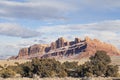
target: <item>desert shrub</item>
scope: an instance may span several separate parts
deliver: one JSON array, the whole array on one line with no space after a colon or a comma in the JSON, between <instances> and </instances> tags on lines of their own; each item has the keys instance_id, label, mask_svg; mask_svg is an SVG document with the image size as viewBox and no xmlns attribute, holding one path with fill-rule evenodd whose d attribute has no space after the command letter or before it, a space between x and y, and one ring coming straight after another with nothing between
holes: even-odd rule
<instances>
[{"instance_id":1,"label":"desert shrub","mask_svg":"<svg viewBox=\"0 0 120 80\"><path fill-rule=\"evenodd\" d=\"M76 69L78 66L78 62L74 62L76 61L70 62L67 61L62 64L62 65L65 69L67 73L67 76L74 77L78 76L76 75L77 73L76 74Z\"/></svg>"},{"instance_id":2,"label":"desert shrub","mask_svg":"<svg viewBox=\"0 0 120 80\"><path fill-rule=\"evenodd\" d=\"M0 76L3 78L5 78L14 77L16 73L10 69L6 68L4 70L3 68L0 72Z\"/></svg>"},{"instance_id":3,"label":"desert shrub","mask_svg":"<svg viewBox=\"0 0 120 80\"><path fill-rule=\"evenodd\" d=\"M118 77L118 66L108 65L107 68L105 76L108 77L109 76L114 77Z\"/></svg>"},{"instance_id":4,"label":"desert shrub","mask_svg":"<svg viewBox=\"0 0 120 80\"><path fill-rule=\"evenodd\" d=\"M20 65L21 69L20 67L21 70L20 71L21 76L24 77L33 77L33 72L32 74L33 67L31 63L32 62L27 62L25 63Z\"/></svg>"},{"instance_id":5,"label":"desert shrub","mask_svg":"<svg viewBox=\"0 0 120 80\"><path fill-rule=\"evenodd\" d=\"M63 66L67 69L73 69L77 68L78 64L78 62L72 61L74 62L69 62L67 61L63 63Z\"/></svg>"},{"instance_id":6,"label":"desert shrub","mask_svg":"<svg viewBox=\"0 0 120 80\"><path fill-rule=\"evenodd\" d=\"M105 51L97 51L94 56L90 57L90 60L92 61L90 61L93 66L93 74L96 76L104 76L106 72L107 68L107 64L108 66L111 61L110 56L109 57Z\"/></svg>"},{"instance_id":7,"label":"desert shrub","mask_svg":"<svg viewBox=\"0 0 120 80\"><path fill-rule=\"evenodd\" d=\"M107 69L107 65L106 65L101 62L96 63L93 67L93 74L96 76L104 76L104 74L105 74Z\"/></svg>"},{"instance_id":8,"label":"desert shrub","mask_svg":"<svg viewBox=\"0 0 120 80\"><path fill-rule=\"evenodd\" d=\"M15 66L8 66L7 68L12 70L13 71L17 74L22 74L23 73L23 69L22 65L19 65Z\"/></svg>"},{"instance_id":9,"label":"desert shrub","mask_svg":"<svg viewBox=\"0 0 120 80\"><path fill-rule=\"evenodd\" d=\"M58 77L66 77L67 75L67 74L63 69L62 71L58 73Z\"/></svg>"},{"instance_id":10,"label":"desert shrub","mask_svg":"<svg viewBox=\"0 0 120 80\"><path fill-rule=\"evenodd\" d=\"M93 66L90 62L86 62L85 64L78 66L77 70L79 78L80 77L85 77L85 76L89 77L93 76Z\"/></svg>"},{"instance_id":11,"label":"desert shrub","mask_svg":"<svg viewBox=\"0 0 120 80\"><path fill-rule=\"evenodd\" d=\"M97 51L94 56L92 56L91 55L90 60L93 65L95 65L100 62L106 65L107 65L112 62L111 61L109 54L108 56L107 53L104 51Z\"/></svg>"},{"instance_id":12,"label":"desert shrub","mask_svg":"<svg viewBox=\"0 0 120 80\"><path fill-rule=\"evenodd\" d=\"M94 56L92 56L90 57L90 61L89 61L82 65L77 68L77 70L79 77L83 77L88 76L86 77L93 76L106 76L115 77L117 75L118 71L118 67L117 66L109 65L110 62L111 64L111 59L110 58L105 51L97 51Z\"/></svg>"},{"instance_id":13,"label":"desert shrub","mask_svg":"<svg viewBox=\"0 0 120 80\"><path fill-rule=\"evenodd\" d=\"M65 73L66 75L65 69L60 62L55 60L56 59L42 59L34 58L34 60L33 58L31 62L27 62L23 64L19 65L20 66L22 67L22 73L19 73L24 77L33 77L34 74L36 74L40 77L56 77L56 76L60 77L58 76L62 77L66 76Z\"/></svg>"},{"instance_id":14,"label":"desert shrub","mask_svg":"<svg viewBox=\"0 0 120 80\"><path fill-rule=\"evenodd\" d=\"M82 71L82 76L86 76L89 77L93 76L93 67L94 67L90 62L86 62L83 66L82 64L82 68L83 72Z\"/></svg>"}]
</instances>

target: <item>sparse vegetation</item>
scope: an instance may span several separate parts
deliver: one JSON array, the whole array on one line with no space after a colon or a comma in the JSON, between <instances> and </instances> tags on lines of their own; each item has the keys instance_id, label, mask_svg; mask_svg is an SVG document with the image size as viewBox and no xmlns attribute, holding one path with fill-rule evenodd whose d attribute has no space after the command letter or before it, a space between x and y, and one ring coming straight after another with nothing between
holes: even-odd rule
<instances>
[{"instance_id":1,"label":"sparse vegetation","mask_svg":"<svg viewBox=\"0 0 120 80\"><path fill-rule=\"evenodd\" d=\"M67 76L66 71L65 73L65 69L60 62L55 60L56 59L38 59L36 58L34 59L30 62L25 63L20 65L22 67L22 71L24 72L20 73L23 77L33 77L34 74L38 75L40 77L63 77Z\"/></svg>"},{"instance_id":2,"label":"sparse vegetation","mask_svg":"<svg viewBox=\"0 0 120 80\"><path fill-rule=\"evenodd\" d=\"M101 51L97 51L94 56L92 56L90 57L90 61L89 61L82 65L78 66L78 71L77 69L79 77L82 77L89 76L87 77L92 76L99 77L97 76L109 77L107 76L112 77L113 77L117 76L118 72L118 67L117 66L109 65L111 63L111 59L110 58L106 53L107 52Z\"/></svg>"},{"instance_id":3,"label":"sparse vegetation","mask_svg":"<svg viewBox=\"0 0 120 80\"><path fill-rule=\"evenodd\" d=\"M40 77L40 78L47 77L67 77L65 76L72 77L86 77L84 76L91 77L95 77L99 76L104 77L114 77L118 76L118 67L116 66L110 65L111 61L110 57L105 53L107 52L101 51L97 51L94 56L92 56L90 57L90 61L85 62L83 65L78 65L78 62L71 62L65 61L67 62L62 63L54 59L41 59L35 58L31 60L33 61L30 61L20 64L16 62L15 64L17 65L13 66L8 66L5 68L1 66L0 75L0 76L4 78L13 77L16 75L14 74L19 74L23 77L26 77L33 78L35 74L36 75Z\"/></svg>"},{"instance_id":4,"label":"sparse vegetation","mask_svg":"<svg viewBox=\"0 0 120 80\"><path fill-rule=\"evenodd\" d=\"M73 69L77 68L78 64L78 62L72 61L74 62L69 62L67 61L63 63L63 66L67 69Z\"/></svg>"},{"instance_id":5,"label":"sparse vegetation","mask_svg":"<svg viewBox=\"0 0 120 80\"><path fill-rule=\"evenodd\" d=\"M119 77L118 70L118 66L108 65L107 68L105 76L108 77L108 76L115 77Z\"/></svg>"},{"instance_id":6,"label":"sparse vegetation","mask_svg":"<svg viewBox=\"0 0 120 80\"><path fill-rule=\"evenodd\" d=\"M0 77L5 78L14 77L15 76L15 72L8 68L2 68L4 69L0 70Z\"/></svg>"}]
</instances>

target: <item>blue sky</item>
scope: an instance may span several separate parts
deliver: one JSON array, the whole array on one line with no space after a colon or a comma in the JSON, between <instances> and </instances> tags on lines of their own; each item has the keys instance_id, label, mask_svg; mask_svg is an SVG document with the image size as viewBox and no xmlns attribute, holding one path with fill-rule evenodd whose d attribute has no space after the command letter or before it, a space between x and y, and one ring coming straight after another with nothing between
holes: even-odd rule
<instances>
[{"instance_id":1,"label":"blue sky","mask_svg":"<svg viewBox=\"0 0 120 80\"><path fill-rule=\"evenodd\" d=\"M0 0L0 56L17 55L20 48L29 46L35 44L44 44L52 42L50 41L55 41L57 38L62 36L68 39L68 40L72 40L76 37L79 37L83 39L86 35L92 38L97 38L105 42L110 43L114 45L120 49L120 0Z\"/></svg>"}]
</instances>

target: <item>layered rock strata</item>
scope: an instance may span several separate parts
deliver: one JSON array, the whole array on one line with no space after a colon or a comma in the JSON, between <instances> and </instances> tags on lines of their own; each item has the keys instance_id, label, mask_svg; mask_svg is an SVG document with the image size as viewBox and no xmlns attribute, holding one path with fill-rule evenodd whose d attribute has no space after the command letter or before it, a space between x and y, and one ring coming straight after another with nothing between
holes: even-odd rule
<instances>
[{"instance_id":1,"label":"layered rock strata","mask_svg":"<svg viewBox=\"0 0 120 80\"><path fill-rule=\"evenodd\" d=\"M92 39L88 37L84 37L86 38L83 40L82 40L79 38L75 38L75 40L74 41L70 41L70 42L65 39L63 37L59 38L58 37L58 41L57 39L55 42L53 42L49 45L36 44L27 48L24 48L20 49L18 56L17 55L16 59L30 59L35 57L42 58L49 58L47 57L52 58L52 57L59 58L65 58L76 55L77 54L79 55L75 58L89 57L88 56L94 55L94 53L98 50L102 50L106 51L108 55L112 56L113 55L120 55L120 51L115 47L113 45L102 42L96 39Z\"/></svg>"}]
</instances>

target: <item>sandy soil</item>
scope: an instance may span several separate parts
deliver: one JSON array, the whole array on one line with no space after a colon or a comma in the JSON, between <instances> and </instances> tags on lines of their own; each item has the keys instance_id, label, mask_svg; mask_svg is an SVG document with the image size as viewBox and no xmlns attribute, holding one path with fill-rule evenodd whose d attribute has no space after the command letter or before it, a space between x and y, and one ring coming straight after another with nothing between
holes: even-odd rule
<instances>
[{"instance_id":1,"label":"sandy soil","mask_svg":"<svg viewBox=\"0 0 120 80\"><path fill-rule=\"evenodd\" d=\"M17 65L14 63L18 62L19 64L24 63L28 61L31 61L29 60L0 60L0 64L1 66L8 65L6 66L11 65Z\"/></svg>"},{"instance_id":2,"label":"sandy soil","mask_svg":"<svg viewBox=\"0 0 120 80\"><path fill-rule=\"evenodd\" d=\"M64 78L8 78L6 79L0 78L0 80L113 80L113 78L110 78L111 77L107 78L100 77L94 78L83 78L85 79L79 78L75 78L68 77ZM116 80L120 80L120 78L114 78Z\"/></svg>"}]
</instances>

